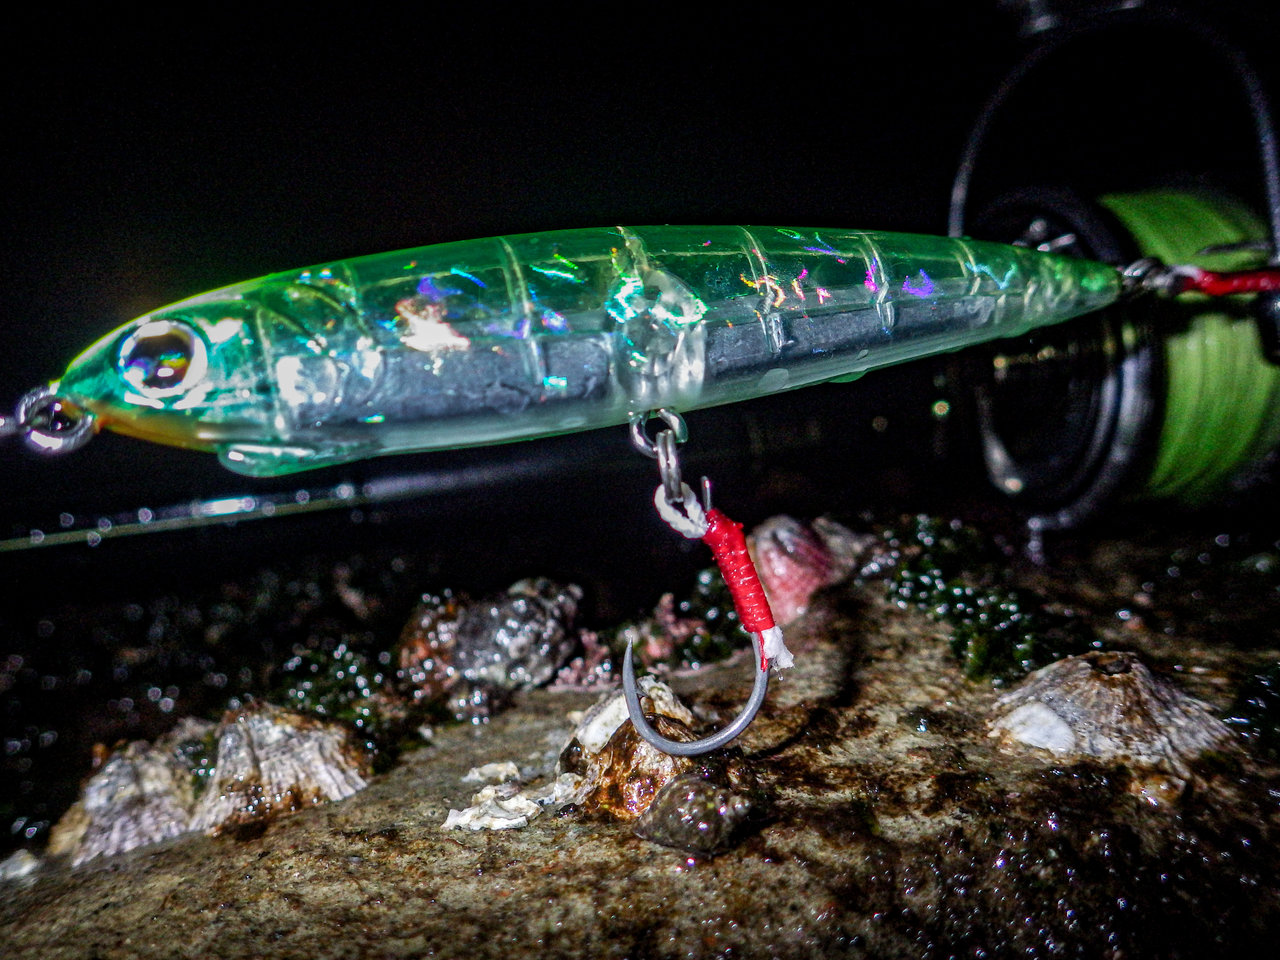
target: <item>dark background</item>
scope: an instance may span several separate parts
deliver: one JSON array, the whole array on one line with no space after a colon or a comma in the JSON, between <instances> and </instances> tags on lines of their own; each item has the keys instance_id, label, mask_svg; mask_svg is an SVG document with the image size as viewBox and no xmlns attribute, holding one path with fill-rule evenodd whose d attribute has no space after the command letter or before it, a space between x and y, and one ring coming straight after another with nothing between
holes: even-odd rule
<instances>
[{"instance_id":1,"label":"dark background","mask_svg":"<svg viewBox=\"0 0 1280 960\"><path fill-rule=\"evenodd\" d=\"M697 7L532 5L517 15L477 3L442 13L427 5L348 5L340 16L303 6L290 13L230 15L220 6L167 8L162 14L38 12L0 38L0 171L4 229L0 237L0 397L6 409L27 390L53 378L96 337L145 311L223 284L348 255L495 234L606 224L751 223L945 232L947 196L961 146L986 97L1030 43L1018 34L1026 8L991 2ZM96 608L126 599L140 610L306 556L416 554L425 573L412 591L455 586L479 592L534 572L585 581L598 620L632 615L697 559L652 518L653 465L631 451L621 430L490 450L403 457L276 481L255 482L223 472L214 458L105 435L69 457L41 458L11 441L0 448L0 540L56 528L64 512L78 525L138 507L403 474L472 478L451 492L358 510L0 553L0 655L21 658L5 724L20 740L55 713L74 647L59 623L83 624ZM1191 180L1221 185L1257 203L1260 193L1248 117L1231 76L1203 46L1179 31L1140 22L1074 45L1045 65L1008 108L980 165L976 200L1029 183L1068 185L1085 194ZM988 509L956 386L939 382L939 365L921 365L690 418L689 470L707 469L718 482L720 504L747 523L776 512ZM1264 3L1183 3L1251 53L1275 97L1276 14ZM86 736L62 735L60 760L81 771ZM939 397L952 395L957 415L939 422L929 410ZM100 739L155 733L151 725L105 728ZM1097 4L1064 5L1084 17Z\"/></svg>"}]
</instances>

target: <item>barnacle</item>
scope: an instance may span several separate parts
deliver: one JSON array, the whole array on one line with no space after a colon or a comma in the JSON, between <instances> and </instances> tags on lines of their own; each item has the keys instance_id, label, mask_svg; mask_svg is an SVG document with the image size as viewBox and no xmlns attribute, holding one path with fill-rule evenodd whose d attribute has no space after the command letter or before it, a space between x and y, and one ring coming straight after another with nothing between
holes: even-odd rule
<instances>
[{"instance_id":1,"label":"barnacle","mask_svg":"<svg viewBox=\"0 0 1280 960\"><path fill-rule=\"evenodd\" d=\"M218 725L188 717L153 744L140 741L127 744L108 755L84 787L81 798L55 827L51 837L50 854L69 857L74 866L101 855L113 855L196 830L243 835L261 832L274 817L312 805L345 798L368 784L369 756L344 727L262 702L229 711ZM216 743L216 758L210 764L209 741Z\"/></svg>"},{"instance_id":2,"label":"barnacle","mask_svg":"<svg viewBox=\"0 0 1280 960\"><path fill-rule=\"evenodd\" d=\"M777 624L786 625L805 613L815 591L837 582L849 573L868 538L861 538L835 522L822 518L810 525L785 515L778 515L766 520L754 528L746 539Z\"/></svg>"},{"instance_id":3,"label":"barnacle","mask_svg":"<svg viewBox=\"0 0 1280 960\"><path fill-rule=\"evenodd\" d=\"M1163 770L1183 778L1190 776L1190 763L1205 752L1228 749L1233 734L1207 707L1149 669L1136 654L1128 652L1095 652L1059 661L1032 674L1022 685L996 699L990 733L1008 745L1018 744L1039 748L1061 757L1080 756Z\"/></svg>"},{"instance_id":4,"label":"barnacle","mask_svg":"<svg viewBox=\"0 0 1280 960\"><path fill-rule=\"evenodd\" d=\"M226 713L218 730L217 770L194 812L190 828L218 834L230 831L238 835L258 833L275 817L321 803L343 799L368 785L370 754L355 742L345 727L260 702Z\"/></svg>"},{"instance_id":5,"label":"barnacle","mask_svg":"<svg viewBox=\"0 0 1280 960\"><path fill-rule=\"evenodd\" d=\"M214 729L212 724L189 717L153 744L141 741L130 742L109 754L86 784L79 800L52 830L49 851L52 856L67 855L75 866L99 856L108 856L174 837L190 830L191 811L196 799L196 785L184 745L204 738Z\"/></svg>"}]
</instances>

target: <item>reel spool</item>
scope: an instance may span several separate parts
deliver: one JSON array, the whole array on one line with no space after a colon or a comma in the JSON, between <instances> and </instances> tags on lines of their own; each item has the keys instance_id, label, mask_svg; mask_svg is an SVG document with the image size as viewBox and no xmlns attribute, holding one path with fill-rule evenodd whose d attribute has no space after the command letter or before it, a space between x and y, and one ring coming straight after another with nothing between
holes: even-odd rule
<instances>
[{"instance_id":1,"label":"reel spool","mask_svg":"<svg viewBox=\"0 0 1280 960\"><path fill-rule=\"evenodd\" d=\"M1280 443L1280 369L1264 360L1256 323L1239 297L1222 300L1185 296L1175 300L1143 298L1012 343L999 344L970 370L983 455L991 481L1025 513L1032 532L1075 527L1118 499L1170 499L1194 506L1243 478ZM1225 198L1174 191L1106 195L1091 203L1064 191L1023 191L996 202L974 222L973 235L1125 265L1145 256L1214 269L1237 269L1257 264L1263 256L1245 245L1268 241L1264 223L1239 204ZM1210 247L1235 247L1233 252L1204 254Z\"/></svg>"}]
</instances>

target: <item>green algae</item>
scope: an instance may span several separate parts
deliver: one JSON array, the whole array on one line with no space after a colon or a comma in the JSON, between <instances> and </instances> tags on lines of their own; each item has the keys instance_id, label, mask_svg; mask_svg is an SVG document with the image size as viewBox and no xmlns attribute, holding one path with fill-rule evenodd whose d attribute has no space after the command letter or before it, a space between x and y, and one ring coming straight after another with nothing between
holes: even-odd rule
<instances>
[{"instance_id":1,"label":"green algae","mask_svg":"<svg viewBox=\"0 0 1280 960\"><path fill-rule=\"evenodd\" d=\"M1081 617L1071 612L1050 609L1046 599L1034 591L1007 583L1006 557L994 542L959 521L946 521L927 515L916 515L904 527L884 531L883 538L890 551L885 581L888 599L904 610L911 606L950 628L949 645L967 679L1007 683L1066 656L1103 648L1101 639Z\"/></svg>"},{"instance_id":2,"label":"green algae","mask_svg":"<svg viewBox=\"0 0 1280 960\"><path fill-rule=\"evenodd\" d=\"M192 795L194 799L199 799L212 781L216 773L217 732L216 727L210 729L209 733L203 737L183 740L175 748L175 753L189 769L191 779Z\"/></svg>"},{"instance_id":3,"label":"green algae","mask_svg":"<svg viewBox=\"0 0 1280 960\"><path fill-rule=\"evenodd\" d=\"M376 694L383 688L386 679L382 670L372 664L369 656L345 640L330 649L297 649L292 657L283 664L277 695L268 699L326 718L340 721L349 725L365 738L367 747L374 751L387 733L385 721L376 701ZM376 658L381 665L387 655L379 653Z\"/></svg>"}]
</instances>

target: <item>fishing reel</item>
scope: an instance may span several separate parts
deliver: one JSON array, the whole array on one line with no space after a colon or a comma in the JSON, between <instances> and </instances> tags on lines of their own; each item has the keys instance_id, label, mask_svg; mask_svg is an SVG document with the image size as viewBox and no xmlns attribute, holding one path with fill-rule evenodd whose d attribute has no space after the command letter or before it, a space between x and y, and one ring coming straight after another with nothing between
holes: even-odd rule
<instances>
[{"instance_id":1,"label":"fishing reel","mask_svg":"<svg viewBox=\"0 0 1280 960\"><path fill-rule=\"evenodd\" d=\"M973 356L964 375L971 385L982 454L990 480L1026 514L1033 531L1074 528L1117 501L1158 499L1198 505L1232 485L1246 484L1280 443L1280 369L1265 360L1250 305L1235 299L1137 299ZM1265 228L1247 208L1224 197L1169 191L1107 195L1089 202L1061 190L1022 191L993 204L975 221L975 234L1119 264L1135 263L1145 257L1226 270L1257 264L1253 245L1265 238Z\"/></svg>"},{"instance_id":2,"label":"fishing reel","mask_svg":"<svg viewBox=\"0 0 1280 960\"><path fill-rule=\"evenodd\" d=\"M1133 297L1097 314L969 354L959 375L971 388L973 418L988 478L1024 515L1032 533L1077 527L1117 502L1161 500L1193 506L1262 477L1280 444L1280 367L1275 366L1280 298L1264 293L1253 301L1239 297ZM953 189L951 232L1104 261L1141 272L1146 263L1188 264L1219 272L1261 266L1275 249L1267 225L1246 206L1222 194L1198 189L1149 189L1093 194L1067 188L1024 188L992 200L965 225L964 205L979 149L995 115L1024 76L1063 43L1062 39L1039 47L1013 71L990 101L972 135ZM1242 82L1255 122L1270 207L1275 208L1280 190L1274 134L1261 87L1243 55L1209 33Z\"/></svg>"}]
</instances>

